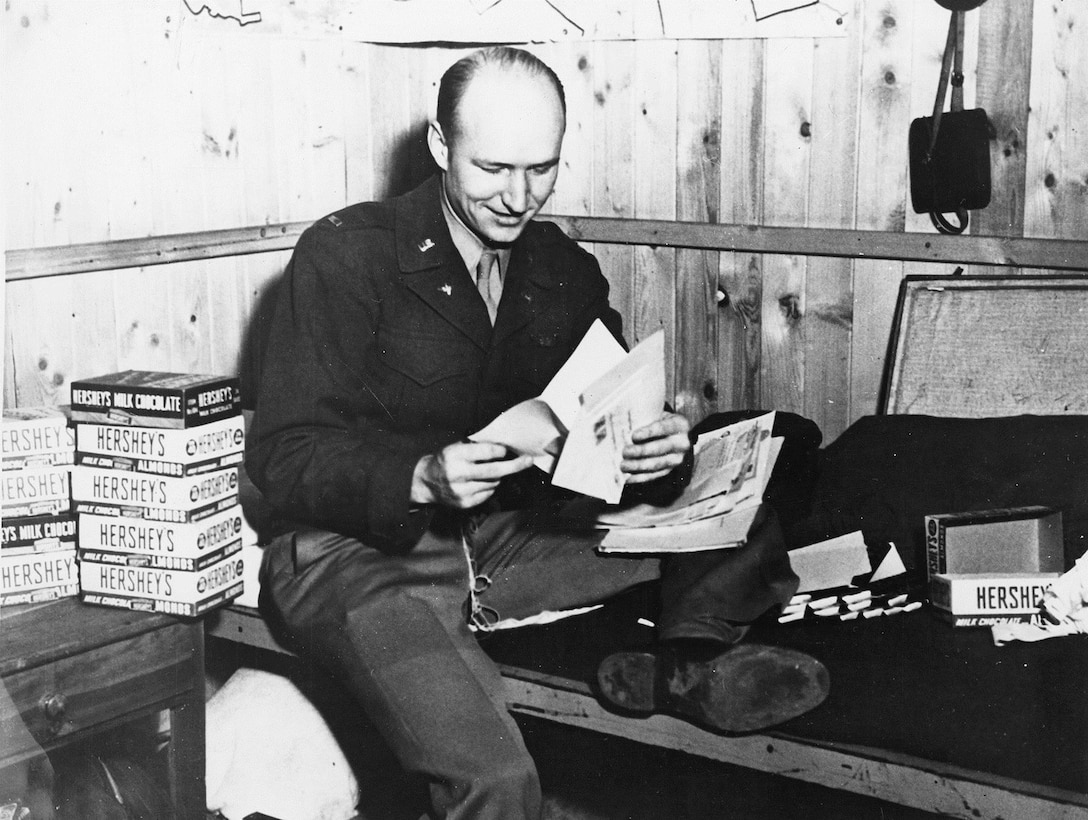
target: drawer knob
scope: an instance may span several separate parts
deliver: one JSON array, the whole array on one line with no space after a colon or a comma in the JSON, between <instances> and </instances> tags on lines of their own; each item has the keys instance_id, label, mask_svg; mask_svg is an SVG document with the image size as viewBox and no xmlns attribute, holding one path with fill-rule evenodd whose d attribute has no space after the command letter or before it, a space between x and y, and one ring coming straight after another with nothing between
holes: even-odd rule
<instances>
[{"instance_id":1,"label":"drawer knob","mask_svg":"<svg viewBox=\"0 0 1088 820\"><path fill-rule=\"evenodd\" d=\"M42 696L40 702L40 707L45 717L51 721L60 721L64 716L67 705L66 699L64 695L59 693L55 693Z\"/></svg>"}]
</instances>

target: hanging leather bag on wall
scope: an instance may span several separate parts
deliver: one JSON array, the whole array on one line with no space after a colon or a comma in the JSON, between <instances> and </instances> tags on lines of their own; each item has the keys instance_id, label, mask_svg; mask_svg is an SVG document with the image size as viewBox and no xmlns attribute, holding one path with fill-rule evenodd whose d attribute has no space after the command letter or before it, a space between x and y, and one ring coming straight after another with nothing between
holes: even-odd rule
<instances>
[{"instance_id":1,"label":"hanging leather bag on wall","mask_svg":"<svg viewBox=\"0 0 1088 820\"><path fill-rule=\"evenodd\" d=\"M911 123L908 140L911 198L915 213L929 213L936 228L943 233L960 234L968 227L968 211L980 209L989 204L991 196L990 142L992 126L984 109L962 110L962 87L963 11L953 11L933 116L918 118ZM950 112L943 111L950 74L953 88ZM958 224L949 221L948 214L956 214Z\"/></svg>"}]
</instances>

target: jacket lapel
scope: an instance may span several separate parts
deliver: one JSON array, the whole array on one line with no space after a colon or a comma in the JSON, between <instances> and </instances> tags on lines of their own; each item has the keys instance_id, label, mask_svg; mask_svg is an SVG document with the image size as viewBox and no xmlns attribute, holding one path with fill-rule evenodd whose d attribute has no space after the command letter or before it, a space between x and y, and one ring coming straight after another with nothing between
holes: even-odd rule
<instances>
[{"instance_id":1,"label":"jacket lapel","mask_svg":"<svg viewBox=\"0 0 1088 820\"><path fill-rule=\"evenodd\" d=\"M395 229L398 263L405 285L445 320L484 350L491 344L492 329L487 310L474 286L473 281L451 239L442 212L440 202L440 178L436 176L405 196L397 199L395 209Z\"/></svg>"},{"instance_id":2,"label":"jacket lapel","mask_svg":"<svg viewBox=\"0 0 1088 820\"><path fill-rule=\"evenodd\" d=\"M551 272L548 259L542 257L531 240L531 233L535 226L530 224L522 238L514 244L503 286L503 292L494 329L494 344L499 345L531 321L545 302L543 298L546 292L554 287L555 279Z\"/></svg>"}]
</instances>

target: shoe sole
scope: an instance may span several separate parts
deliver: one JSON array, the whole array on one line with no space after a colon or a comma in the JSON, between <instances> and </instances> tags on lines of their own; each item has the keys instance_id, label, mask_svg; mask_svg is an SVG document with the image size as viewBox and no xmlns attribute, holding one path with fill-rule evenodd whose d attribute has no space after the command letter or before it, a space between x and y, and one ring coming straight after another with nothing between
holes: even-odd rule
<instances>
[{"instance_id":1,"label":"shoe sole","mask_svg":"<svg viewBox=\"0 0 1088 820\"><path fill-rule=\"evenodd\" d=\"M606 658L598 668L598 683L607 700L621 708L637 712L669 711L715 729L738 733L756 731L782 723L809 711L824 701L829 693L829 675L823 664L811 657L795 650L751 644L740 644L707 661L686 664L684 674L668 675L657 655L647 652L620 652Z\"/></svg>"}]
</instances>

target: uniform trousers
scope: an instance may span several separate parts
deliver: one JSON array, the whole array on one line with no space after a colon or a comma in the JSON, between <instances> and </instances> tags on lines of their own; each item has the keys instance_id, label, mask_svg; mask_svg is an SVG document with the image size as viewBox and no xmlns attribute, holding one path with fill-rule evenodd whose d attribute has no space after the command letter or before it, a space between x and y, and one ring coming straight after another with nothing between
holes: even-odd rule
<instances>
[{"instance_id":1,"label":"uniform trousers","mask_svg":"<svg viewBox=\"0 0 1088 820\"><path fill-rule=\"evenodd\" d=\"M405 769L427 781L434 817L506 820L540 817L541 798L538 774L506 705L502 675L478 644L470 626L594 604L641 583L661 578L660 638L706 638L729 644L741 639L747 622L791 597L797 585L774 513L761 520L744 547L663 558L608 557L595 552L600 533L564 529L546 514L521 511L478 516L438 514L428 532L405 554L388 554L343 535L306 527L276 538L266 549L261 571L261 610L272 625L280 628L292 647L340 680L384 738Z\"/></svg>"}]
</instances>

